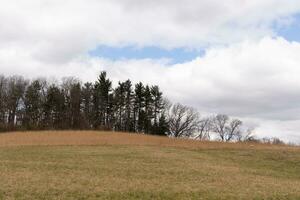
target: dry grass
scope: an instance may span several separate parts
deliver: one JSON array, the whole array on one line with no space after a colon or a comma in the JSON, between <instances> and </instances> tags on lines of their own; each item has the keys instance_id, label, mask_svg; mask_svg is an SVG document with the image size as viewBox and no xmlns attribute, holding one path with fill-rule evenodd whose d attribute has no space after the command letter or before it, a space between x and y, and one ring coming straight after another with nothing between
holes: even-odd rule
<instances>
[{"instance_id":1,"label":"dry grass","mask_svg":"<svg viewBox=\"0 0 300 200\"><path fill-rule=\"evenodd\" d=\"M173 147L180 147L192 149L266 149L283 149L300 151L300 147L295 147L283 145L255 144L257 143L227 143L203 141L199 141L184 139L173 139L164 137L136 134L131 134L118 132L90 131L38 131L36 132L17 132L0 134L0 147L9 146L57 146L65 145L68 146L83 146L106 145L131 145L148 146Z\"/></svg>"},{"instance_id":2,"label":"dry grass","mask_svg":"<svg viewBox=\"0 0 300 200\"><path fill-rule=\"evenodd\" d=\"M278 199L300 199L300 149L295 147L251 144L227 144L212 142L201 142L186 140L171 139L160 137L121 133L82 131L50 131L44 132L10 133L0 135L0 200L13 199L109 199L198 199L243 199L247 200Z\"/></svg>"}]
</instances>

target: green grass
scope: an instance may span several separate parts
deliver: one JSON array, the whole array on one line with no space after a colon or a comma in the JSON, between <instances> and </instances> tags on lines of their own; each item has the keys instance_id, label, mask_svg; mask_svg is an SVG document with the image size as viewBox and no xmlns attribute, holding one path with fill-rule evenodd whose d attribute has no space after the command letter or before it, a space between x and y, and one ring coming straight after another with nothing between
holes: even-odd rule
<instances>
[{"instance_id":1,"label":"green grass","mask_svg":"<svg viewBox=\"0 0 300 200\"><path fill-rule=\"evenodd\" d=\"M246 199L300 199L300 155L298 151L279 149L272 150L240 149L226 149L195 150L183 148L152 146L116 145L101 145L99 146L52 146L0 147L0 199L139 199Z\"/></svg>"}]
</instances>

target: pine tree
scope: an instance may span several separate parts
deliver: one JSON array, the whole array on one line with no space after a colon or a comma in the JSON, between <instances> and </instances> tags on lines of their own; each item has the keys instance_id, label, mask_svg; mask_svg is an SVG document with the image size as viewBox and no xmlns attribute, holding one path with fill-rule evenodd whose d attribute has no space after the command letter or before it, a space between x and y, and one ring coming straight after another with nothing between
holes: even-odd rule
<instances>
[{"instance_id":1,"label":"pine tree","mask_svg":"<svg viewBox=\"0 0 300 200\"><path fill-rule=\"evenodd\" d=\"M153 110L154 124L157 124L158 119L159 115L159 114L162 110L164 108L163 103L162 93L159 88L158 86L152 86L151 88L151 92L153 99Z\"/></svg>"},{"instance_id":2,"label":"pine tree","mask_svg":"<svg viewBox=\"0 0 300 200\"><path fill-rule=\"evenodd\" d=\"M44 121L45 128L50 129L64 129L66 126L64 122L65 116L64 118L65 110L65 97L63 93L57 86L53 85L49 87L47 94L46 101L44 106L45 118L45 123Z\"/></svg>"},{"instance_id":3,"label":"pine tree","mask_svg":"<svg viewBox=\"0 0 300 200\"><path fill-rule=\"evenodd\" d=\"M93 100L94 98L94 108L95 112L94 119L94 128L99 128L106 129L111 127L111 122L108 120L112 118L111 102L109 101L112 99L110 93L112 89L112 82L108 79L106 77L106 72L101 72L99 77L95 84L94 89Z\"/></svg>"},{"instance_id":4,"label":"pine tree","mask_svg":"<svg viewBox=\"0 0 300 200\"><path fill-rule=\"evenodd\" d=\"M133 106L133 97L132 84L130 80L128 80L124 82L125 96L125 120L124 118L125 124L125 129L124 131L132 132L134 131L133 118L132 120Z\"/></svg>"},{"instance_id":5,"label":"pine tree","mask_svg":"<svg viewBox=\"0 0 300 200\"><path fill-rule=\"evenodd\" d=\"M134 122L135 132L143 132L144 130L144 120L145 116L144 111L144 102L145 104L144 91L145 89L142 83L141 82L135 85L134 103Z\"/></svg>"},{"instance_id":6,"label":"pine tree","mask_svg":"<svg viewBox=\"0 0 300 200\"><path fill-rule=\"evenodd\" d=\"M124 83L119 82L117 87L115 88L114 93L114 103L115 121L115 130L119 131L123 131L124 129L124 116L125 98L125 87Z\"/></svg>"},{"instance_id":7,"label":"pine tree","mask_svg":"<svg viewBox=\"0 0 300 200\"><path fill-rule=\"evenodd\" d=\"M169 126L168 122L164 113L163 112L159 118L158 123L157 129L156 127L155 132L152 132L157 135L166 136L168 134L169 130Z\"/></svg>"},{"instance_id":8,"label":"pine tree","mask_svg":"<svg viewBox=\"0 0 300 200\"><path fill-rule=\"evenodd\" d=\"M152 121L151 123L153 116L153 101L151 91L149 86L147 84L144 91L144 100L145 98L144 105L144 132L149 134L152 129Z\"/></svg>"},{"instance_id":9,"label":"pine tree","mask_svg":"<svg viewBox=\"0 0 300 200\"><path fill-rule=\"evenodd\" d=\"M70 98L71 122L71 128L74 129L78 129L82 128L82 123L81 106L81 101L82 103L81 94L81 87L80 83L76 83L71 86L70 93Z\"/></svg>"},{"instance_id":10,"label":"pine tree","mask_svg":"<svg viewBox=\"0 0 300 200\"><path fill-rule=\"evenodd\" d=\"M42 107L42 86L38 80L36 80L31 83L27 89L25 95L24 103L25 105L25 112L24 121L23 119L24 124L27 129L35 129L40 128L40 127L42 112L41 105Z\"/></svg>"}]
</instances>

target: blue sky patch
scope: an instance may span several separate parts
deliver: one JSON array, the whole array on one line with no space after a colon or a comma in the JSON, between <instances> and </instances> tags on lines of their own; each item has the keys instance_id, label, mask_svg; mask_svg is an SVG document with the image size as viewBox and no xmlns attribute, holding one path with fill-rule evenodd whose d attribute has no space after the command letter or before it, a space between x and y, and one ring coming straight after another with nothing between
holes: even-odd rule
<instances>
[{"instance_id":1,"label":"blue sky patch","mask_svg":"<svg viewBox=\"0 0 300 200\"><path fill-rule=\"evenodd\" d=\"M183 48L179 48L170 50L163 49L158 47L150 47L138 48L129 46L120 48L105 46L100 46L95 49L89 52L89 55L97 57L101 57L106 58L113 60L128 59L170 59L172 64L182 63L190 61L194 59L199 56L201 56L204 54L204 50L187 50Z\"/></svg>"},{"instance_id":2,"label":"blue sky patch","mask_svg":"<svg viewBox=\"0 0 300 200\"><path fill-rule=\"evenodd\" d=\"M294 20L292 24L288 26L283 27L277 30L277 33L278 35L283 37L289 41L295 41L300 42L300 14L298 14L294 16Z\"/></svg>"}]
</instances>

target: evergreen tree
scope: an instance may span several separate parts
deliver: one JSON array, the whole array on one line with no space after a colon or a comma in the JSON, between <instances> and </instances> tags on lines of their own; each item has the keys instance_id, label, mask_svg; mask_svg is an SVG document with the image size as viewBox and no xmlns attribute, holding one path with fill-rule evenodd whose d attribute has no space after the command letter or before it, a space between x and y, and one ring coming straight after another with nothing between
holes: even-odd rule
<instances>
[{"instance_id":1,"label":"evergreen tree","mask_svg":"<svg viewBox=\"0 0 300 200\"><path fill-rule=\"evenodd\" d=\"M169 126L168 122L164 113L163 112L159 118L157 127L156 125L155 127L155 131L152 133L157 135L166 136L168 134L169 130Z\"/></svg>"},{"instance_id":2,"label":"evergreen tree","mask_svg":"<svg viewBox=\"0 0 300 200\"><path fill-rule=\"evenodd\" d=\"M152 86L151 88L151 92L153 100L153 112L154 124L157 124L158 119L159 115L164 107L163 104L162 92L160 90L158 86Z\"/></svg>"},{"instance_id":3,"label":"evergreen tree","mask_svg":"<svg viewBox=\"0 0 300 200\"><path fill-rule=\"evenodd\" d=\"M144 130L144 117L145 119L144 107L145 103L144 92L145 89L142 83L141 82L135 85L134 103L134 123L135 131L138 132L143 132Z\"/></svg>"},{"instance_id":4,"label":"evergreen tree","mask_svg":"<svg viewBox=\"0 0 300 200\"><path fill-rule=\"evenodd\" d=\"M81 87L80 83L76 83L71 86L70 95L70 101L71 119L71 128L74 129L78 129L82 128L83 123L82 125L81 110L81 101L82 103L81 94Z\"/></svg>"},{"instance_id":5,"label":"evergreen tree","mask_svg":"<svg viewBox=\"0 0 300 200\"><path fill-rule=\"evenodd\" d=\"M108 79L106 77L106 72L101 72L99 77L95 84L93 97L95 114L94 117L94 128L102 128L106 129L111 127L111 122L108 120L112 118L111 102L109 101L113 99L110 93L112 89L112 82Z\"/></svg>"},{"instance_id":6,"label":"evergreen tree","mask_svg":"<svg viewBox=\"0 0 300 200\"><path fill-rule=\"evenodd\" d=\"M125 95L125 87L124 83L119 82L117 87L115 88L114 93L114 103L115 121L115 130L122 131L124 130L124 119Z\"/></svg>"},{"instance_id":7,"label":"evergreen tree","mask_svg":"<svg viewBox=\"0 0 300 200\"><path fill-rule=\"evenodd\" d=\"M57 86L53 85L49 87L47 94L46 101L44 107L45 122L44 124L45 128L52 129L64 129L65 127L64 117L65 111L65 98L64 94Z\"/></svg>"},{"instance_id":8,"label":"evergreen tree","mask_svg":"<svg viewBox=\"0 0 300 200\"><path fill-rule=\"evenodd\" d=\"M151 91L149 86L147 84L144 91L144 124L144 132L149 134L152 128L152 123L151 121L153 117L153 101Z\"/></svg>"},{"instance_id":9,"label":"evergreen tree","mask_svg":"<svg viewBox=\"0 0 300 200\"><path fill-rule=\"evenodd\" d=\"M40 128L41 119L42 115L42 86L38 80L36 80L31 83L27 89L25 95L25 101L24 99L25 108L24 125L25 125L27 129L35 129Z\"/></svg>"},{"instance_id":10,"label":"evergreen tree","mask_svg":"<svg viewBox=\"0 0 300 200\"><path fill-rule=\"evenodd\" d=\"M134 130L134 126L132 117L133 109L133 97L132 84L130 80L128 80L124 82L125 96L125 120L124 118L125 124L125 130L123 131L133 132Z\"/></svg>"}]
</instances>

